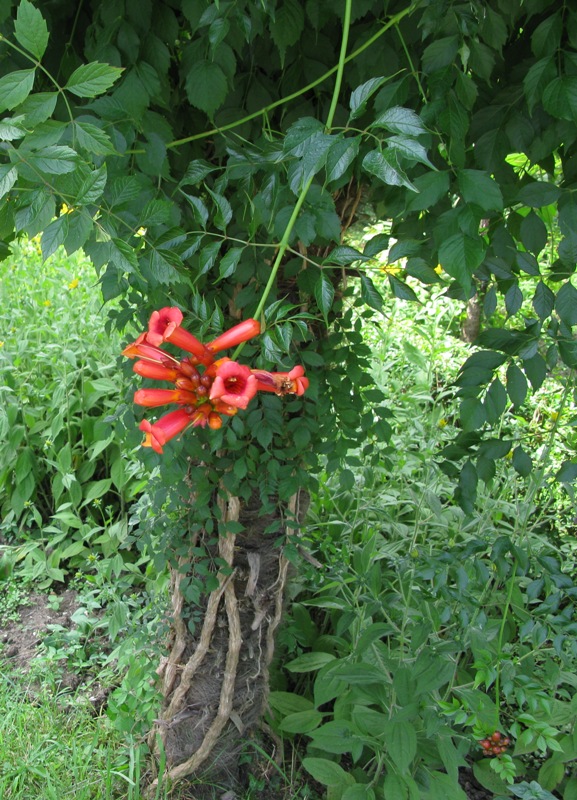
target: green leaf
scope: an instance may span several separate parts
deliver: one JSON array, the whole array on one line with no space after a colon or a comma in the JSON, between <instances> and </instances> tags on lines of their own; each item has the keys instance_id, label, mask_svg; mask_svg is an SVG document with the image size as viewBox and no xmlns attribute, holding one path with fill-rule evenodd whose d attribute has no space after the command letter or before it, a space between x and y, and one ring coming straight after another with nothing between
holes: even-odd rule
<instances>
[{"instance_id":1,"label":"green leaf","mask_svg":"<svg viewBox=\"0 0 577 800\"><path fill-rule=\"evenodd\" d=\"M399 299L414 302L420 302L416 294L412 288L392 274L388 274L387 276L389 284L394 296Z\"/></svg>"},{"instance_id":2,"label":"green leaf","mask_svg":"<svg viewBox=\"0 0 577 800\"><path fill-rule=\"evenodd\" d=\"M420 118L413 110L397 106L389 109L381 114L371 123L370 127L382 127L393 133L406 135L411 137L415 137L427 132L426 128Z\"/></svg>"},{"instance_id":3,"label":"green leaf","mask_svg":"<svg viewBox=\"0 0 577 800\"><path fill-rule=\"evenodd\" d=\"M274 691L269 693L268 698L268 702L272 709L278 712L283 716L312 709L313 705L311 701L295 693L280 691Z\"/></svg>"},{"instance_id":4,"label":"green leaf","mask_svg":"<svg viewBox=\"0 0 577 800\"><path fill-rule=\"evenodd\" d=\"M58 92L46 92L30 95L18 108L18 113L24 115L27 127L33 129L50 118L54 111L58 97Z\"/></svg>"},{"instance_id":5,"label":"green leaf","mask_svg":"<svg viewBox=\"0 0 577 800\"><path fill-rule=\"evenodd\" d=\"M422 163L434 169L436 169L429 159L425 147L416 140L407 136L391 136L386 141L386 147L395 151L407 159Z\"/></svg>"},{"instance_id":6,"label":"green leaf","mask_svg":"<svg viewBox=\"0 0 577 800\"><path fill-rule=\"evenodd\" d=\"M328 324L328 315L333 303L335 292L334 285L323 270L320 270L315 285L314 292L316 303L324 318L326 323Z\"/></svg>"},{"instance_id":7,"label":"green leaf","mask_svg":"<svg viewBox=\"0 0 577 800\"><path fill-rule=\"evenodd\" d=\"M30 93L33 87L35 75L35 69L29 69L27 70L19 70L8 74L0 79L0 112L12 109L24 102Z\"/></svg>"},{"instance_id":8,"label":"green leaf","mask_svg":"<svg viewBox=\"0 0 577 800\"><path fill-rule=\"evenodd\" d=\"M193 216L196 222L204 229L206 229L209 217L209 213L207 208L203 201L199 198L184 192L183 195L192 207Z\"/></svg>"},{"instance_id":9,"label":"green leaf","mask_svg":"<svg viewBox=\"0 0 577 800\"><path fill-rule=\"evenodd\" d=\"M430 73L445 68L453 63L457 54L460 44L460 37L454 35L436 39L429 45L425 48L422 58L422 63L423 69L426 73Z\"/></svg>"},{"instance_id":10,"label":"green leaf","mask_svg":"<svg viewBox=\"0 0 577 800\"><path fill-rule=\"evenodd\" d=\"M461 402L459 413L462 425L464 431L473 431L482 428L486 421L486 416L485 407L482 401L476 398L467 398Z\"/></svg>"},{"instance_id":11,"label":"green leaf","mask_svg":"<svg viewBox=\"0 0 577 800\"><path fill-rule=\"evenodd\" d=\"M543 92L542 100L543 106L548 113L552 116L561 119L569 120L573 122L577 121L577 77L571 76L563 76L555 78L546 87Z\"/></svg>"},{"instance_id":12,"label":"green leaf","mask_svg":"<svg viewBox=\"0 0 577 800\"><path fill-rule=\"evenodd\" d=\"M270 33L273 41L279 51L281 62L284 66L284 59L287 48L297 43L303 31L305 19L303 5L297 0L284 0L283 3L278 5L276 9L274 19L270 25Z\"/></svg>"},{"instance_id":13,"label":"green leaf","mask_svg":"<svg viewBox=\"0 0 577 800\"><path fill-rule=\"evenodd\" d=\"M349 105L350 109L349 122L360 116L365 112L368 100L380 87L386 81L386 77L373 77L359 86L352 92Z\"/></svg>"},{"instance_id":14,"label":"green leaf","mask_svg":"<svg viewBox=\"0 0 577 800\"><path fill-rule=\"evenodd\" d=\"M342 266L345 266L358 261L366 261L371 260L369 256L350 246L343 245L335 247L325 259L324 258L323 264L330 264Z\"/></svg>"},{"instance_id":15,"label":"green leaf","mask_svg":"<svg viewBox=\"0 0 577 800\"><path fill-rule=\"evenodd\" d=\"M212 119L216 111L223 103L228 93L228 85L226 76L218 64L205 60L194 63L186 76L185 89L190 104L206 113Z\"/></svg>"},{"instance_id":16,"label":"green leaf","mask_svg":"<svg viewBox=\"0 0 577 800\"><path fill-rule=\"evenodd\" d=\"M54 197L52 193L46 189L39 189L32 193L31 202L26 206L18 210L15 215L16 230L25 232L29 237L33 237L46 228L54 216L56 208Z\"/></svg>"},{"instance_id":17,"label":"green leaf","mask_svg":"<svg viewBox=\"0 0 577 800\"><path fill-rule=\"evenodd\" d=\"M316 729L311 736L312 743L315 748L324 752L338 755L350 752L354 746L355 740L352 735L352 724L346 720L340 720L338 721L331 721Z\"/></svg>"},{"instance_id":18,"label":"green leaf","mask_svg":"<svg viewBox=\"0 0 577 800\"><path fill-rule=\"evenodd\" d=\"M533 296L533 307L537 315L542 322L552 315L551 313L555 307L555 296L549 287L540 280L535 289L535 293Z\"/></svg>"},{"instance_id":19,"label":"green leaf","mask_svg":"<svg viewBox=\"0 0 577 800\"><path fill-rule=\"evenodd\" d=\"M413 191L418 191L410 181L399 163L395 150L387 150L383 153L378 150L373 150L368 152L363 159L362 164L362 168L370 174L374 175L388 185L397 186L405 186Z\"/></svg>"},{"instance_id":20,"label":"green leaf","mask_svg":"<svg viewBox=\"0 0 577 800\"><path fill-rule=\"evenodd\" d=\"M107 171L106 162L102 166L90 173L88 177L83 181L81 186L75 199L75 203L82 205L88 205L96 203L101 197L104 191L107 181Z\"/></svg>"},{"instance_id":21,"label":"green leaf","mask_svg":"<svg viewBox=\"0 0 577 800\"><path fill-rule=\"evenodd\" d=\"M311 709L290 714L284 718L280 724L280 730L289 733L309 733L318 728L322 721L323 715L321 712Z\"/></svg>"},{"instance_id":22,"label":"green leaf","mask_svg":"<svg viewBox=\"0 0 577 800\"><path fill-rule=\"evenodd\" d=\"M414 726L409 722L402 720L393 720L384 728L386 748L392 761L401 772L406 772L412 763L416 755L417 747L417 736Z\"/></svg>"},{"instance_id":23,"label":"green leaf","mask_svg":"<svg viewBox=\"0 0 577 800\"><path fill-rule=\"evenodd\" d=\"M464 200L468 203L474 203L483 210L503 210L503 198L498 184L488 175L484 172L479 170L464 169L458 171L457 175L459 187Z\"/></svg>"},{"instance_id":24,"label":"green leaf","mask_svg":"<svg viewBox=\"0 0 577 800\"><path fill-rule=\"evenodd\" d=\"M336 763L327 759L317 758L304 758L302 764L307 771L316 781L324 786L347 786L355 780Z\"/></svg>"},{"instance_id":25,"label":"green leaf","mask_svg":"<svg viewBox=\"0 0 577 800\"><path fill-rule=\"evenodd\" d=\"M361 138L360 136L349 138L338 138L332 143L327 152L325 165L327 182L332 182L342 177L353 162L358 154Z\"/></svg>"},{"instance_id":26,"label":"green leaf","mask_svg":"<svg viewBox=\"0 0 577 800\"><path fill-rule=\"evenodd\" d=\"M90 153L96 155L110 155L116 152L108 135L100 128L90 123L84 122L74 121L74 135L76 136L79 146Z\"/></svg>"},{"instance_id":27,"label":"green leaf","mask_svg":"<svg viewBox=\"0 0 577 800\"><path fill-rule=\"evenodd\" d=\"M555 203L559 198L561 193L558 187L552 183L541 181L532 181L522 187L517 194L517 202L536 208L550 205Z\"/></svg>"},{"instance_id":28,"label":"green leaf","mask_svg":"<svg viewBox=\"0 0 577 800\"><path fill-rule=\"evenodd\" d=\"M223 231L225 231L228 224L231 221L233 214L232 208L228 200L222 195L209 189L208 191L216 207L216 212L213 218L213 222L216 227Z\"/></svg>"},{"instance_id":29,"label":"green leaf","mask_svg":"<svg viewBox=\"0 0 577 800\"><path fill-rule=\"evenodd\" d=\"M218 168L201 159L195 159L188 164L184 177L181 180L179 185L197 185L203 181L210 173Z\"/></svg>"},{"instance_id":30,"label":"green leaf","mask_svg":"<svg viewBox=\"0 0 577 800\"><path fill-rule=\"evenodd\" d=\"M439 261L444 270L452 277L456 279L466 291L470 288L472 275L483 260L485 251L483 241L479 238L471 238L462 233L457 233L442 242L439 248Z\"/></svg>"},{"instance_id":31,"label":"green leaf","mask_svg":"<svg viewBox=\"0 0 577 800\"><path fill-rule=\"evenodd\" d=\"M49 174L65 174L75 170L78 163L78 156L76 152L68 146L56 145L52 145L46 147L39 151L25 155L27 163L41 172Z\"/></svg>"},{"instance_id":32,"label":"green leaf","mask_svg":"<svg viewBox=\"0 0 577 800\"><path fill-rule=\"evenodd\" d=\"M494 425L498 422L505 410L507 403L507 394L505 389L499 378L495 378L489 387L485 396L484 401L485 411L488 423Z\"/></svg>"},{"instance_id":33,"label":"green leaf","mask_svg":"<svg viewBox=\"0 0 577 800\"><path fill-rule=\"evenodd\" d=\"M555 477L557 481L565 483L572 483L577 477L577 461L573 461L566 460L562 464Z\"/></svg>"},{"instance_id":34,"label":"green leaf","mask_svg":"<svg viewBox=\"0 0 577 800\"><path fill-rule=\"evenodd\" d=\"M374 791L370 786L363 784L356 784L346 788L340 800L375 800L375 795ZM396 798L391 797L388 793L387 796L388 800L396 800Z\"/></svg>"},{"instance_id":35,"label":"green leaf","mask_svg":"<svg viewBox=\"0 0 577 800\"><path fill-rule=\"evenodd\" d=\"M544 88L554 79L557 73L556 71L555 60L552 54L548 54L547 56L532 64L528 70L523 80L523 85L529 111L532 115L536 103L541 101Z\"/></svg>"},{"instance_id":36,"label":"green leaf","mask_svg":"<svg viewBox=\"0 0 577 800\"><path fill-rule=\"evenodd\" d=\"M383 303L383 298L375 286L371 278L365 275L361 274L360 278L361 284L361 299L370 307L378 311L382 311Z\"/></svg>"},{"instance_id":37,"label":"green leaf","mask_svg":"<svg viewBox=\"0 0 577 800\"><path fill-rule=\"evenodd\" d=\"M443 198L447 197L450 185L449 172L429 172L415 179L414 185L418 192L418 194L409 197L407 204L407 210L412 211L426 210L431 208Z\"/></svg>"},{"instance_id":38,"label":"green leaf","mask_svg":"<svg viewBox=\"0 0 577 800\"><path fill-rule=\"evenodd\" d=\"M221 280L231 277L234 273L245 248L243 247L233 247L227 251L220 261L219 270L219 279Z\"/></svg>"},{"instance_id":39,"label":"green leaf","mask_svg":"<svg viewBox=\"0 0 577 800\"><path fill-rule=\"evenodd\" d=\"M515 283L505 292L505 305L508 316L512 316L518 312L521 308L524 300L523 294L519 286Z\"/></svg>"},{"instance_id":40,"label":"green leaf","mask_svg":"<svg viewBox=\"0 0 577 800\"><path fill-rule=\"evenodd\" d=\"M35 56L39 61L42 57L47 47L49 37L46 23L42 16L41 12L37 9L27 0L20 0L17 13L14 29L16 39L20 45Z\"/></svg>"},{"instance_id":41,"label":"green leaf","mask_svg":"<svg viewBox=\"0 0 577 800\"><path fill-rule=\"evenodd\" d=\"M77 68L69 78L64 88L79 97L87 98L91 98L104 93L117 81L123 70L120 68L97 62L91 62Z\"/></svg>"},{"instance_id":42,"label":"green leaf","mask_svg":"<svg viewBox=\"0 0 577 800\"><path fill-rule=\"evenodd\" d=\"M43 260L45 260L56 251L58 247L64 243L68 232L68 215L63 214L51 223L43 232L41 240L41 247Z\"/></svg>"},{"instance_id":43,"label":"green leaf","mask_svg":"<svg viewBox=\"0 0 577 800\"><path fill-rule=\"evenodd\" d=\"M525 373L534 391L537 391L542 385L547 375L547 365L544 358L540 354L536 354L532 358L524 359L523 364Z\"/></svg>"},{"instance_id":44,"label":"green leaf","mask_svg":"<svg viewBox=\"0 0 577 800\"><path fill-rule=\"evenodd\" d=\"M524 403L528 389L528 384L524 374L514 363L511 363L507 370L507 392L511 401L515 407L519 407Z\"/></svg>"},{"instance_id":45,"label":"green leaf","mask_svg":"<svg viewBox=\"0 0 577 800\"><path fill-rule=\"evenodd\" d=\"M577 291L570 282L566 282L559 290L555 302L555 310L563 322L567 325L571 327L577 324Z\"/></svg>"},{"instance_id":46,"label":"green leaf","mask_svg":"<svg viewBox=\"0 0 577 800\"><path fill-rule=\"evenodd\" d=\"M286 664L285 666L288 671L298 673L304 673L318 670L319 669L330 662L335 660L335 656L331 654L323 652L311 652L300 656Z\"/></svg>"},{"instance_id":47,"label":"green leaf","mask_svg":"<svg viewBox=\"0 0 577 800\"><path fill-rule=\"evenodd\" d=\"M530 211L528 215L522 220L520 228L520 235L523 246L537 257L547 244L548 235L546 226L542 220L534 211Z\"/></svg>"},{"instance_id":48,"label":"green leaf","mask_svg":"<svg viewBox=\"0 0 577 800\"><path fill-rule=\"evenodd\" d=\"M0 199L8 193L17 180L18 174L16 166L9 164L0 165Z\"/></svg>"},{"instance_id":49,"label":"green leaf","mask_svg":"<svg viewBox=\"0 0 577 800\"><path fill-rule=\"evenodd\" d=\"M533 463L531 458L520 445L513 450L512 460L513 466L517 473L522 477L527 477L531 472L533 467Z\"/></svg>"},{"instance_id":50,"label":"green leaf","mask_svg":"<svg viewBox=\"0 0 577 800\"><path fill-rule=\"evenodd\" d=\"M363 251L364 256L373 257L389 247L390 237L388 234L378 234L366 241Z\"/></svg>"}]
</instances>

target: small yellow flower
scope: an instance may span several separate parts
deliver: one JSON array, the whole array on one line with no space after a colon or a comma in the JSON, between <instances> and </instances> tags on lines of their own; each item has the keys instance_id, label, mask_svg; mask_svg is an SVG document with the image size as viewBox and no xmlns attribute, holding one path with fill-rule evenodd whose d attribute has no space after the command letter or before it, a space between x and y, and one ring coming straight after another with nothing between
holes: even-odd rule
<instances>
[{"instance_id":1,"label":"small yellow flower","mask_svg":"<svg viewBox=\"0 0 577 800\"><path fill-rule=\"evenodd\" d=\"M79 280L78 278L74 278L68 285L68 288L72 290L73 289L77 288L79 284Z\"/></svg>"},{"instance_id":2,"label":"small yellow flower","mask_svg":"<svg viewBox=\"0 0 577 800\"><path fill-rule=\"evenodd\" d=\"M558 412L554 411L553 410L550 414L551 419L555 422L558 420L559 416Z\"/></svg>"},{"instance_id":3,"label":"small yellow flower","mask_svg":"<svg viewBox=\"0 0 577 800\"><path fill-rule=\"evenodd\" d=\"M4 345L4 341L0 341L0 347L1 349Z\"/></svg>"},{"instance_id":4,"label":"small yellow flower","mask_svg":"<svg viewBox=\"0 0 577 800\"><path fill-rule=\"evenodd\" d=\"M136 231L135 236L142 237L144 237L145 236L147 232L147 228L143 227L141 227Z\"/></svg>"},{"instance_id":5,"label":"small yellow flower","mask_svg":"<svg viewBox=\"0 0 577 800\"><path fill-rule=\"evenodd\" d=\"M440 264L438 264L437 267L434 268L434 270L437 274L441 274L443 270Z\"/></svg>"},{"instance_id":6,"label":"small yellow flower","mask_svg":"<svg viewBox=\"0 0 577 800\"><path fill-rule=\"evenodd\" d=\"M74 209L70 207L65 203L63 203L60 210L60 214L62 215L66 214L70 214Z\"/></svg>"},{"instance_id":7,"label":"small yellow flower","mask_svg":"<svg viewBox=\"0 0 577 800\"><path fill-rule=\"evenodd\" d=\"M513 450L511 450L506 454L505 458L508 460L512 460L513 456Z\"/></svg>"},{"instance_id":8,"label":"small yellow flower","mask_svg":"<svg viewBox=\"0 0 577 800\"><path fill-rule=\"evenodd\" d=\"M50 300L47 299L43 301L43 306L48 307L50 307L52 305Z\"/></svg>"},{"instance_id":9,"label":"small yellow flower","mask_svg":"<svg viewBox=\"0 0 577 800\"><path fill-rule=\"evenodd\" d=\"M438 427L442 428L446 427L448 423L447 419L443 418L440 418L438 422Z\"/></svg>"}]
</instances>

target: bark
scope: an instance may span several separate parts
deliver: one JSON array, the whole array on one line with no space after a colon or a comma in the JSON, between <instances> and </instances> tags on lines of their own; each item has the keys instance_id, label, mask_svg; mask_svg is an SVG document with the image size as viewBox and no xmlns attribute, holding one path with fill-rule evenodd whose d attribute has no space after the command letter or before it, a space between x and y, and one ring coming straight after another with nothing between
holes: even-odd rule
<instances>
[{"instance_id":1,"label":"bark","mask_svg":"<svg viewBox=\"0 0 577 800\"><path fill-rule=\"evenodd\" d=\"M481 326L482 312L482 299L478 292L467 302L466 311L466 315L461 328L461 337L462 341L470 343L474 342L479 335Z\"/></svg>"},{"instance_id":2,"label":"bark","mask_svg":"<svg viewBox=\"0 0 577 800\"><path fill-rule=\"evenodd\" d=\"M235 496L219 502L222 520L239 521L244 527L243 533L220 538L216 552L230 567L218 573L218 587L204 598L201 621L197 622L194 636L190 633L188 623L192 609L187 608L180 587L187 565L182 563L172 573L172 632L168 655L159 668L164 701L162 712L149 736L151 750L158 758L160 745L166 756L165 774L156 778L149 787L149 796L154 797L160 777L173 783L193 777L195 798L214 797L228 790L227 798L242 784L239 757L248 738L254 736L266 705L268 690L268 670L274 651L275 633L281 620L289 563L275 542L278 536L264 533L274 519L270 516L259 516L260 499L244 505ZM287 521L302 518L296 495L287 508Z\"/></svg>"}]
</instances>

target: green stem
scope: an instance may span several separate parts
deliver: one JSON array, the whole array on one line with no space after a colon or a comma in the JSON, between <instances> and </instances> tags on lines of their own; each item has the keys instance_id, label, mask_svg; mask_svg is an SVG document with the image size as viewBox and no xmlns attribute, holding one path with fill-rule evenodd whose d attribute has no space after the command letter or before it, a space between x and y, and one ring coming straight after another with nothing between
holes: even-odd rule
<instances>
[{"instance_id":1,"label":"green stem","mask_svg":"<svg viewBox=\"0 0 577 800\"><path fill-rule=\"evenodd\" d=\"M304 203L314 177L313 175L305 181L279 244L276 256L274 260L268 280L253 317L258 319L262 316L266 302L274 284L280 265L289 245L289 240L300 211ZM336 110L341 87L344 68L346 60L346 52L350 27L352 0L346 0L343 24L343 32L339 60L336 70L336 77L334 89L326 124L326 130L330 131ZM237 358L243 347L242 343L236 350L233 356L233 360Z\"/></svg>"},{"instance_id":2,"label":"green stem","mask_svg":"<svg viewBox=\"0 0 577 800\"><path fill-rule=\"evenodd\" d=\"M515 583L515 573L518 561L514 560L512 566L512 570L505 607L504 608L499 632L498 643L498 658L496 668L495 691L495 730L499 730L499 709L501 665L502 648L504 632L507 616L511 603L513 590Z\"/></svg>"},{"instance_id":3,"label":"green stem","mask_svg":"<svg viewBox=\"0 0 577 800\"><path fill-rule=\"evenodd\" d=\"M166 145L167 148L174 148L187 143L210 137L215 134L222 133L239 126L299 97L325 81L340 69L342 74L344 65L357 57L380 38L388 30L393 26L398 24L403 18L413 12L417 5L415 2L395 15L375 34L362 45L337 64L317 79L304 87L257 111L250 114L235 122L171 142ZM345 21L348 16L345 9ZM346 33L348 39L348 27Z\"/></svg>"}]
</instances>

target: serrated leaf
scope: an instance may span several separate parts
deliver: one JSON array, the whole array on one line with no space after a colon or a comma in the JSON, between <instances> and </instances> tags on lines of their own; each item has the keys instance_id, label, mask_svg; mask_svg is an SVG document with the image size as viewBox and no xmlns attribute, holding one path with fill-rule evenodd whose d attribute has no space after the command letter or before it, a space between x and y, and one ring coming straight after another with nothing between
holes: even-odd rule
<instances>
[{"instance_id":1,"label":"serrated leaf","mask_svg":"<svg viewBox=\"0 0 577 800\"><path fill-rule=\"evenodd\" d=\"M0 165L0 199L8 193L17 180L18 174L16 166L10 164Z\"/></svg>"},{"instance_id":2,"label":"serrated leaf","mask_svg":"<svg viewBox=\"0 0 577 800\"><path fill-rule=\"evenodd\" d=\"M481 429L487 420L486 415L485 407L482 401L477 398L467 398L461 402L460 407L459 414L463 430L467 432Z\"/></svg>"},{"instance_id":3,"label":"serrated leaf","mask_svg":"<svg viewBox=\"0 0 577 800\"><path fill-rule=\"evenodd\" d=\"M194 218L199 225L205 230L209 217L209 213L207 208L203 201L199 198L184 192L182 193L191 206Z\"/></svg>"},{"instance_id":4,"label":"serrated leaf","mask_svg":"<svg viewBox=\"0 0 577 800\"><path fill-rule=\"evenodd\" d=\"M471 284L472 275L483 260L485 249L481 239L469 237L462 233L458 233L443 241L439 248L439 261L444 270L452 277L456 279L464 289L468 290Z\"/></svg>"},{"instance_id":5,"label":"serrated leaf","mask_svg":"<svg viewBox=\"0 0 577 800\"><path fill-rule=\"evenodd\" d=\"M565 483L572 483L577 477L577 461L573 461L566 460L562 464L555 476L557 481Z\"/></svg>"},{"instance_id":6,"label":"serrated leaf","mask_svg":"<svg viewBox=\"0 0 577 800\"><path fill-rule=\"evenodd\" d=\"M35 73L34 69L20 70L8 74L0 79L0 112L13 109L23 103L31 92L34 83Z\"/></svg>"},{"instance_id":7,"label":"serrated leaf","mask_svg":"<svg viewBox=\"0 0 577 800\"><path fill-rule=\"evenodd\" d=\"M393 133L399 134L403 134L414 137L427 132L425 127L419 116L413 111L403 107L397 106L389 109L381 114L371 123L370 127L382 127Z\"/></svg>"},{"instance_id":8,"label":"serrated leaf","mask_svg":"<svg viewBox=\"0 0 577 800\"><path fill-rule=\"evenodd\" d=\"M516 198L519 203L536 208L550 205L556 202L559 198L561 193L559 188L552 183L544 181L533 181L523 186L519 191Z\"/></svg>"},{"instance_id":9,"label":"serrated leaf","mask_svg":"<svg viewBox=\"0 0 577 800\"><path fill-rule=\"evenodd\" d=\"M323 315L327 324L328 324L328 315L333 303L335 291L332 281L327 276L322 269L319 273L315 286L314 293L316 302L319 309Z\"/></svg>"},{"instance_id":10,"label":"serrated leaf","mask_svg":"<svg viewBox=\"0 0 577 800\"><path fill-rule=\"evenodd\" d=\"M78 156L76 152L68 146L56 145L52 145L46 147L39 151L26 155L27 163L41 172L49 174L65 174L71 172L76 169L78 161Z\"/></svg>"},{"instance_id":11,"label":"serrated leaf","mask_svg":"<svg viewBox=\"0 0 577 800\"><path fill-rule=\"evenodd\" d=\"M566 282L559 290L555 301L555 310L563 322L570 327L577 325L577 290L570 282Z\"/></svg>"},{"instance_id":12,"label":"serrated leaf","mask_svg":"<svg viewBox=\"0 0 577 800\"><path fill-rule=\"evenodd\" d=\"M97 126L90 123L74 121L74 133L80 147L95 155L109 155L116 152L109 136Z\"/></svg>"},{"instance_id":13,"label":"serrated leaf","mask_svg":"<svg viewBox=\"0 0 577 800\"><path fill-rule=\"evenodd\" d=\"M414 184L419 194L408 197L407 210L411 211L418 210L428 210L443 198L447 197L449 190L450 181L448 172L429 172L415 179Z\"/></svg>"},{"instance_id":14,"label":"serrated leaf","mask_svg":"<svg viewBox=\"0 0 577 800\"><path fill-rule=\"evenodd\" d=\"M90 98L97 96L106 92L118 79L124 69L97 62L91 62L76 68L63 88L79 97Z\"/></svg>"},{"instance_id":15,"label":"serrated leaf","mask_svg":"<svg viewBox=\"0 0 577 800\"><path fill-rule=\"evenodd\" d=\"M65 249L68 255L72 254L84 246L93 228L93 219L85 209L80 210L75 210L67 214L68 218L68 232L65 239L64 244Z\"/></svg>"},{"instance_id":16,"label":"serrated leaf","mask_svg":"<svg viewBox=\"0 0 577 800\"><path fill-rule=\"evenodd\" d=\"M362 162L363 169L370 174L374 175L387 184L394 186L405 186L413 191L418 192L417 188L411 183L406 174L400 165L395 150L388 150L383 153L378 150L373 150L367 153Z\"/></svg>"},{"instance_id":17,"label":"serrated leaf","mask_svg":"<svg viewBox=\"0 0 577 800\"><path fill-rule=\"evenodd\" d=\"M399 299L415 302L418 302L418 298L413 289L393 275L388 274L387 277L394 296Z\"/></svg>"},{"instance_id":18,"label":"serrated leaf","mask_svg":"<svg viewBox=\"0 0 577 800\"><path fill-rule=\"evenodd\" d=\"M370 277L364 275L360 275L361 287L361 299L370 307L378 311L382 311L383 299Z\"/></svg>"},{"instance_id":19,"label":"serrated leaf","mask_svg":"<svg viewBox=\"0 0 577 800\"><path fill-rule=\"evenodd\" d=\"M394 135L386 140L386 147L394 150L407 159L422 163L430 167L435 170L436 169L429 159L425 147L416 140L407 136L398 136ZM414 191L417 191L416 186Z\"/></svg>"},{"instance_id":20,"label":"serrated leaf","mask_svg":"<svg viewBox=\"0 0 577 800\"><path fill-rule=\"evenodd\" d=\"M110 255L111 259L121 272L133 272L138 270L138 261L136 253L132 247L123 240L114 237L111 241L112 246Z\"/></svg>"},{"instance_id":21,"label":"serrated leaf","mask_svg":"<svg viewBox=\"0 0 577 800\"><path fill-rule=\"evenodd\" d=\"M87 205L96 203L101 197L105 188L107 180L107 168L105 162L102 166L92 172L82 183L75 202L80 205Z\"/></svg>"},{"instance_id":22,"label":"serrated leaf","mask_svg":"<svg viewBox=\"0 0 577 800\"><path fill-rule=\"evenodd\" d=\"M371 259L368 256L352 247L344 245L335 247L327 257L323 261L324 264L332 264L342 266L348 265L357 261L367 261Z\"/></svg>"},{"instance_id":23,"label":"serrated leaf","mask_svg":"<svg viewBox=\"0 0 577 800\"><path fill-rule=\"evenodd\" d=\"M349 122L355 119L363 114L366 108L367 103L370 98L380 87L387 79L386 77L373 77L359 86L352 92L350 100L350 106L351 112L349 116Z\"/></svg>"},{"instance_id":24,"label":"serrated leaf","mask_svg":"<svg viewBox=\"0 0 577 800\"><path fill-rule=\"evenodd\" d=\"M49 119L52 115L54 111L58 97L58 92L44 92L31 95L18 107L18 113L24 115L27 128L32 129Z\"/></svg>"},{"instance_id":25,"label":"serrated leaf","mask_svg":"<svg viewBox=\"0 0 577 800\"><path fill-rule=\"evenodd\" d=\"M366 241L365 245L363 249L363 254L371 258L378 254L389 247L390 237L388 234L378 234Z\"/></svg>"},{"instance_id":26,"label":"serrated leaf","mask_svg":"<svg viewBox=\"0 0 577 800\"><path fill-rule=\"evenodd\" d=\"M526 477L531 473L533 466L533 462L531 458L524 450L521 446L517 446L513 451L512 462L514 468L521 477Z\"/></svg>"},{"instance_id":27,"label":"serrated leaf","mask_svg":"<svg viewBox=\"0 0 577 800\"><path fill-rule=\"evenodd\" d=\"M358 154L361 137L357 137L337 139L332 143L327 152L325 168L328 182L334 181L342 177L349 167L353 162Z\"/></svg>"},{"instance_id":28,"label":"serrated leaf","mask_svg":"<svg viewBox=\"0 0 577 800\"><path fill-rule=\"evenodd\" d=\"M287 48L297 43L304 29L304 23L305 19L303 5L297 0L284 0L283 4L278 5L275 12L275 17L270 26L270 32L273 40L279 52L281 62L284 66L284 59Z\"/></svg>"},{"instance_id":29,"label":"serrated leaf","mask_svg":"<svg viewBox=\"0 0 577 800\"><path fill-rule=\"evenodd\" d=\"M464 200L468 203L474 203L484 210L503 210L503 198L498 184L488 175L484 172L479 170L464 169L458 171L458 182L460 190Z\"/></svg>"},{"instance_id":30,"label":"serrated leaf","mask_svg":"<svg viewBox=\"0 0 577 800\"><path fill-rule=\"evenodd\" d=\"M207 189L216 207L216 214L214 215L213 222L216 227L223 231L225 231L228 224L231 221L233 214L232 208L228 200L222 195L209 189Z\"/></svg>"},{"instance_id":31,"label":"serrated leaf","mask_svg":"<svg viewBox=\"0 0 577 800\"><path fill-rule=\"evenodd\" d=\"M507 370L507 392L511 401L515 407L519 407L524 403L528 389L527 381L524 374L515 364L511 363Z\"/></svg>"},{"instance_id":32,"label":"serrated leaf","mask_svg":"<svg viewBox=\"0 0 577 800\"><path fill-rule=\"evenodd\" d=\"M68 232L68 215L63 214L48 225L42 235L41 242L41 247L43 260L45 260L56 251L59 246L63 244Z\"/></svg>"},{"instance_id":33,"label":"serrated leaf","mask_svg":"<svg viewBox=\"0 0 577 800\"><path fill-rule=\"evenodd\" d=\"M219 265L219 279L226 279L233 275L243 252L245 248L243 247L232 247L227 252L222 258Z\"/></svg>"},{"instance_id":34,"label":"serrated leaf","mask_svg":"<svg viewBox=\"0 0 577 800\"><path fill-rule=\"evenodd\" d=\"M224 101L228 93L228 85L225 73L218 64L205 60L194 63L186 76L185 89L189 102L194 106L207 114L211 118Z\"/></svg>"},{"instance_id":35,"label":"serrated leaf","mask_svg":"<svg viewBox=\"0 0 577 800\"><path fill-rule=\"evenodd\" d=\"M198 185L206 177L217 168L215 165L210 165L207 161L200 159L195 159L188 164L185 174L179 185Z\"/></svg>"},{"instance_id":36,"label":"serrated leaf","mask_svg":"<svg viewBox=\"0 0 577 800\"><path fill-rule=\"evenodd\" d=\"M216 262L222 242L219 240L208 243L200 252L200 274L204 274L212 268Z\"/></svg>"},{"instance_id":37,"label":"serrated leaf","mask_svg":"<svg viewBox=\"0 0 577 800\"><path fill-rule=\"evenodd\" d=\"M34 5L27 0L20 0L17 13L14 29L15 37L19 44L32 54L40 61L47 47L49 37L46 23L40 11L34 7Z\"/></svg>"}]
</instances>

